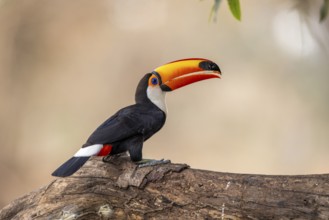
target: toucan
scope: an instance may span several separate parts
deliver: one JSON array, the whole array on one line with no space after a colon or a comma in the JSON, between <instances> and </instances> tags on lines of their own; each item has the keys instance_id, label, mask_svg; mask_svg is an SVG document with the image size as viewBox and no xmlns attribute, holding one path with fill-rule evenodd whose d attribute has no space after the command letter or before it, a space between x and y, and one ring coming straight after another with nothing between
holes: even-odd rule
<instances>
[{"instance_id":1,"label":"toucan","mask_svg":"<svg viewBox=\"0 0 329 220\"><path fill-rule=\"evenodd\" d=\"M166 93L187 85L203 80L214 78L221 78L221 71L217 64L207 59L199 58L188 58L174 61L161 66L151 72L146 74L140 81L137 87L135 95L135 104L123 108L117 112L100 125L90 136L78 151L67 161L52 173L53 176L65 177L73 174L92 156L113 156L129 152L131 161L136 162L143 161L142 153L143 143L163 127L166 120L167 110L165 99Z\"/></svg>"}]
</instances>

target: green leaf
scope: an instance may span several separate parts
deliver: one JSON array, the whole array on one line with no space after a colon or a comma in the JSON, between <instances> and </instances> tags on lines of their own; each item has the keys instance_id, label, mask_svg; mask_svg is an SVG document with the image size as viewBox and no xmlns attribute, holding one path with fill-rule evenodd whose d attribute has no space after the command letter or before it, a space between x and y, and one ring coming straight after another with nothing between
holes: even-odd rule
<instances>
[{"instance_id":1,"label":"green leaf","mask_svg":"<svg viewBox=\"0 0 329 220\"><path fill-rule=\"evenodd\" d=\"M229 7L231 11L231 12L236 19L240 21L241 19L241 13L239 0L228 0Z\"/></svg>"},{"instance_id":2,"label":"green leaf","mask_svg":"<svg viewBox=\"0 0 329 220\"><path fill-rule=\"evenodd\" d=\"M324 1L320 9L320 22L323 22L326 18L328 14L329 6L329 0L324 0Z\"/></svg>"}]
</instances>

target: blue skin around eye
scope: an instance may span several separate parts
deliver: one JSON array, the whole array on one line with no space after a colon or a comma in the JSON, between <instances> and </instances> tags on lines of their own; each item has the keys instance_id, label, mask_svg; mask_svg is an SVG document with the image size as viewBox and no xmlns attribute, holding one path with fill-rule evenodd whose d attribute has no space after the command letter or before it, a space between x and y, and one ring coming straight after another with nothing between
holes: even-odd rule
<instances>
[{"instance_id":1,"label":"blue skin around eye","mask_svg":"<svg viewBox=\"0 0 329 220\"><path fill-rule=\"evenodd\" d=\"M156 78L152 78L151 82L153 85L157 85L158 84L158 80Z\"/></svg>"}]
</instances>

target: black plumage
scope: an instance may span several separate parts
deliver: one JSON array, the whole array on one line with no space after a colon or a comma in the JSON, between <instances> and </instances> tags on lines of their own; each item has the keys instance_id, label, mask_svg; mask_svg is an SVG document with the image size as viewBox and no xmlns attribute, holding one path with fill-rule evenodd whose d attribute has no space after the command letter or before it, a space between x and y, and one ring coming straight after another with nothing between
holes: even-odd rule
<instances>
[{"instance_id":1,"label":"black plumage","mask_svg":"<svg viewBox=\"0 0 329 220\"><path fill-rule=\"evenodd\" d=\"M69 176L76 172L79 169L87 162L90 157L72 157L68 160L53 172L52 175L55 176L64 177Z\"/></svg>"}]
</instances>

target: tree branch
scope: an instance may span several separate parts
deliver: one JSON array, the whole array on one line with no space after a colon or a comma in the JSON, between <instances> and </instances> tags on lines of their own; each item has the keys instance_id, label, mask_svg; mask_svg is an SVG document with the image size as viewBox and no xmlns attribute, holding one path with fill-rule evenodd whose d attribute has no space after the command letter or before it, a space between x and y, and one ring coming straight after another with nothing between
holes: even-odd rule
<instances>
[{"instance_id":1,"label":"tree branch","mask_svg":"<svg viewBox=\"0 0 329 220\"><path fill-rule=\"evenodd\" d=\"M329 175L277 176L238 174L224 173L201 170L191 169L185 164L167 164L150 167L138 168L127 158L119 158L113 163L104 163L98 158L92 158L84 167L73 176L65 178L57 178L48 185L36 191L30 193L12 202L0 211L0 219L178 219L312 219L329 219Z\"/></svg>"}]
</instances>

